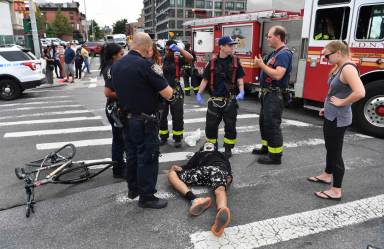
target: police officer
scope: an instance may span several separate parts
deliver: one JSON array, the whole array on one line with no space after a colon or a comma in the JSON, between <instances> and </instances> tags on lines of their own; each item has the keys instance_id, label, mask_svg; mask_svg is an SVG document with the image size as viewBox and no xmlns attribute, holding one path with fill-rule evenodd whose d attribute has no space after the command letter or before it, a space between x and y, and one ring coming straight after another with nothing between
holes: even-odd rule
<instances>
[{"instance_id":1,"label":"police officer","mask_svg":"<svg viewBox=\"0 0 384 249\"><path fill-rule=\"evenodd\" d=\"M181 147L181 142L184 132L183 127L184 125L183 116L184 94L180 84L180 73L182 66L187 63L191 63L193 59L192 55L182 48L180 48L174 40L168 40L166 43L166 52L165 56L163 60L163 70L164 76L167 80L169 85L172 87L175 94L171 101L164 101L161 108L160 127L159 133L161 140L160 144L163 145L166 143L169 136L168 125L168 119L167 119L169 111L170 110L172 117L172 133L174 141L174 146L177 148Z\"/></svg>"},{"instance_id":2,"label":"police officer","mask_svg":"<svg viewBox=\"0 0 384 249\"><path fill-rule=\"evenodd\" d=\"M184 89L185 95L190 96L191 88L191 82L192 84L192 90L195 91L196 94L198 90L198 84L196 87L196 83L193 76L192 78L193 69L194 69L193 65L194 61L195 63L196 57L195 53L191 50L191 46L190 43L186 43L185 46L185 50L193 56L193 61L190 63L185 63L183 66L183 75Z\"/></svg>"},{"instance_id":3,"label":"police officer","mask_svg":"<svg viewBox=\"0 0 384 249\"><path fill-rule=\"evenodd\" d=\"M133 36L130 52L112 66L112 82L120 104L126 116L124 131L125 147L127 159L127 169L128 197L132 199L140 195L138 206L144 208L164 208L167 204L167 200L162 200L154 196L156 190L156 186L159 164L158 158L159 154L158 122L159 94L166 99L170 99L172 95L172 89L167 83L163 76L161 68L149 60L153 54L152 41L148 34L139 32Z\"/></svg>"},{"instance_id":4,"label":"police officer","mask_svg":"<svg viewBox=\"0 0 384 249\"><path fill-rule=\"evenodd\" d=\"M274 26L269 29L267 36L267 41L270 47L275 50L267 56L266 62L259 56L255 58L255 63L261 70L260 76L261 94L260 98L261 102L261 107L259 120L262 148L255 148L252 152L253 154L262 155L258 160L259 163L266 164L281 164L281 159L283 151L283 139L280 125L281 125L283 106L283 93L288 86L290 75L292 68L292 53L285 44L286 32L284 28L280 26Z\"/></svg>"},{"instance_id":5,"label":"police officer","mask_svg":"<svg viewBox=\"0 0 384 249\"><path fill-rule=\"evenodd\" d=\"M199 105L205 103L201 94L202 94L208 83L211 97L208 101L208 107L206 115L206 126L205 130L207 141L217 145L218 131L218 126L223 118L225 126L224 146L225 148L225 156L228 158L232 156L231 150L234 146L236 141L236 124L238 104L237 100L244 100L244 92L243 77L245 74L240 62L239 58L233 55L234 45L237 43L228 36L222 36L218 42L220 49L219 55L212 58L206 67L203 74L203 79L200 84L199 91L196 96L196 101Z\"/></svg>"}]
</instances>

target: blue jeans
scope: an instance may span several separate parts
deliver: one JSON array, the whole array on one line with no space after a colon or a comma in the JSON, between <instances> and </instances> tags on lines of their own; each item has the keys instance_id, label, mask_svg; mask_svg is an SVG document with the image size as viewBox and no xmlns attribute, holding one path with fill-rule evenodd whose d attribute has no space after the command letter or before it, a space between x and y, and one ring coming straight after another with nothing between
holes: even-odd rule
<instances>
[{"instance_id":1,"label":"blue jeans","mask_svg":"<svg viewBox=\"0 0 384 249\"><path fill-rule=\"evenodd\" d=\"M127 175L128 189L139 194L141 198L150 197L156 192L156 186L159 167L159 140L158 135L159 129L157 120L150 120L140 117L133 117L128 119L124 128L125 145L127 160Z\"/></svg>"},{"instance_id":2,"label":"blue jeans","mask_svg":"<svg viewBox=\"0 0 384 249\"><path fill-rule=\"evenodd\" d=\"M87 69L87 73L90 74L91 73L90 70L89 58L88 57L84 57L84 65L82 69L83 71L86 67Z\"/></svg>"}]
</instances>

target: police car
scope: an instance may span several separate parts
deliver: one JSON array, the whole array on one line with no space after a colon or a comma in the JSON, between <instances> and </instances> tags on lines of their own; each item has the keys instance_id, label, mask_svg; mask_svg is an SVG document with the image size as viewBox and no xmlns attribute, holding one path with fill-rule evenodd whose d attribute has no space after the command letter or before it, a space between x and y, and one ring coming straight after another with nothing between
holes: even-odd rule
<instances>
[{"instance_id":1,"label":"police car","mask_svg":"<svg viewBox=\"0 0 384 249\"><path fill-rule=\"evenodd\" d=\"M7 46L3 47L0 47L0 99L7 100L17 99L25 89L34 88L46 82L44 60L39 60L29 51L18 46Z\"/></svg>"}]
</instances>

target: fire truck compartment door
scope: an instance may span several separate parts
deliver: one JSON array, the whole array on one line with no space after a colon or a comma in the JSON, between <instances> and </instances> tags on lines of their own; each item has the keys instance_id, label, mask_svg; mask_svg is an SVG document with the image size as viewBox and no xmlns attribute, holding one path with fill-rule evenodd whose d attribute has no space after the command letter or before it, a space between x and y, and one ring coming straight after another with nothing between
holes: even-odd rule
<instances>
[{"instance_id":1,"label":"fire truck compartment door","mask_svg":"<svg viewBox=\"0 0 384 249\"><path fill-rule=\"evenodd\" d=\"M201 53L212 53L214 49L214 34L212 30L206 30L208 31L203 30L205 31L194 31L193 34L193 44L194 52Z\"/></svg>"}]
</instances>

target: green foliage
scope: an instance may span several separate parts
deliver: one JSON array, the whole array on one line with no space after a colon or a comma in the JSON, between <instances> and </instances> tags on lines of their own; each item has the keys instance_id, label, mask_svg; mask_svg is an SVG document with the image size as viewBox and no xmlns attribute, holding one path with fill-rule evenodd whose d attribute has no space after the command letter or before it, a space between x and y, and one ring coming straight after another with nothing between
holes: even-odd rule
<instances>
[{"instance_id":1,"label":"green foliage","mask_svg":"<svg viewBox=\"0 0 384 249\"><path fill-rule=\"evenodd\" d=\"M93 40L98 40L103 38L103 35L100 28L98 24L95 20L92 20L91 23L91 25L89 25L88 34L92 39Z\"/></svg>"},{"instance_id":2,"label":"green foliage","mask_svg":"<svg viewBox=\"0 0 384 249\"><path fill-rule=\"evenodd\" d=\"M46 21L44 17L41 13L40 9L37 5L36 10L36 12L35 13L37 25L38 33L41 34L43 33L46 23Z\"/></svg>"},{"instance_id":3,"label":"green foliage","mask_svg":"<svg viewBox=\"0 0 384 249\"><path fill-rule=\"evenodd\" d=\"M47 34L48 37L57 37L61 38L64 35L72 35L73 31L73 29L69 22L68 18L63 15L60 8L56 11L56 15L54 20L52 23L48 23Z\"/></svg>"},{"instance_id":4,"label":"green foliage","mask_svg":"<svg viewBox=\"0 0 384 249\"><path fill-rule=\"evenodd\" d=\"M127 19L124 19L120 20L113 24L113 34L124 34L126 33L126 29Z\"/></svg>"}]
</instances>

